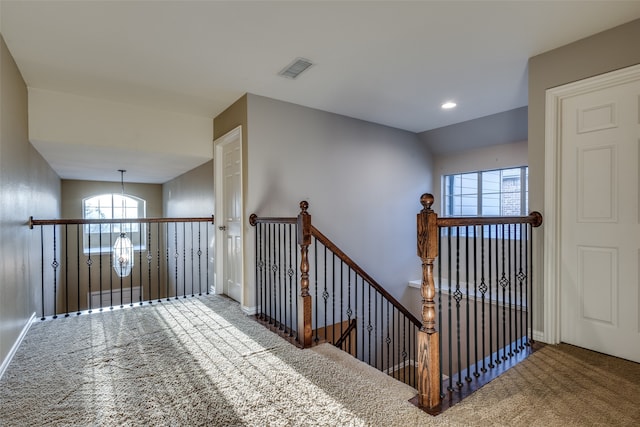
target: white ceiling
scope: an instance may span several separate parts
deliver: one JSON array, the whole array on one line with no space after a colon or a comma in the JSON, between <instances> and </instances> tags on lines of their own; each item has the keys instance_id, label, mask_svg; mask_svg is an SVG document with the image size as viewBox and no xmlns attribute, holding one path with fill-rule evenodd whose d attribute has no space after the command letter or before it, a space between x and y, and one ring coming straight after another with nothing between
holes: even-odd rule
<instances>
[{"instance_id":1,"label":"white ceiling","mask_svg":"<svg viewBox=\"0 0 640 427\"><path fill-rule=\"evenodd\" d=\"M248 92L416 132L420 132L517 108L527 104L527 59L533 56L640 17L640 1L355 1L128 1L27 1L1 0L0 28L28 86L210 117L215 117L243 94ZM282 78L276 74L296 57L308 58L316 64L296 80ZM441 111L440 103L453 99L459 104L455 110Z\"/></svg>"}]
</instances>

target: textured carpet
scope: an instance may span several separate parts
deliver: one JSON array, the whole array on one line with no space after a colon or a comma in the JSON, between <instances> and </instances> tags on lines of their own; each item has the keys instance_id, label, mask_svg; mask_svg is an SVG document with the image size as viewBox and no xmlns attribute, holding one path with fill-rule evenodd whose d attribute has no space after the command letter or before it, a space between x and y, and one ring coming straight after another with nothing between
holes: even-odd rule
<instances>
[{"instance_id":1,"label":"textured carpet","mask_svg":"<svg viewBox=\"0 0 640 427\"><path fill-rule=\"evenodd\" d=\"M64 425L253 426L336 425L373 426L474 425L530 426L640 425L640 365L567 346L546 346L462 402L437 417L432 417L408 403L415 391L329 345L322 345L310 350L297 349L242 313L235 303L221 296L184 299L155 305L35 323L0 382L0 426Z\"/></svg>"}]
</instances>

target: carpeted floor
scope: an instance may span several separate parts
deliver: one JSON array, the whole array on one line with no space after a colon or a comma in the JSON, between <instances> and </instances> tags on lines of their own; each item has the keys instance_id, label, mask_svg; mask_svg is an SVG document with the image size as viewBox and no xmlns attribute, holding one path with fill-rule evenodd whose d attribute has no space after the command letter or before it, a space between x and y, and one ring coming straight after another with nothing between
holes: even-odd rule
<instances>
[{"instance_id":1,"label":"carpeted floor","mask_svg":"<svg viewBox=\"0 0 640 427\"><path fill-rule=\"evenodd\" d=\"M509 426L640 425L640 365L567 346L547 346L533 354L525 361L438 417L432 417L408 403L416 391L329 345L322 345L310 350L299 350L241 313L237 304L223 297L179 299L168 303L35 323L0 382L0 426L78 425L83 426L143 425L172 426L294 426L299 425L348 426L498 425Z\"/></svg>"}]
</instances>

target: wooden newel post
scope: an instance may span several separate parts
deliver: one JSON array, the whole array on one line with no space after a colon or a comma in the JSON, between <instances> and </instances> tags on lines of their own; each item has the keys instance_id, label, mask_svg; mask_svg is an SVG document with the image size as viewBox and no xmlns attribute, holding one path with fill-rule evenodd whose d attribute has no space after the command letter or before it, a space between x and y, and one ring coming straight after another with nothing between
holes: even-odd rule
<instances>
[{"instance_id":1,"label":"wooden newel post","mask_svg":"<svg viewBox=\"0 0 640 427\"><path fill-rule=\"evenodd\" d=\"M309 269L308 248L311 243L311 216L307 211L309 205L307 201L302 201L300 204L301 211L297 219L297 237L300 248L301 254L300 273L301 271L301 282L300 304L298 304L298 327L299 341L303 348L311 347L312 343L312 306L311 297L309 293Z\"/></svg>"},{"instance_id":2,"label":"wooden newel post","mask_svg":"<svg viewBox=\"0 0 640 427\"><path fill-rule=\"evenodd\" d=\"M434 408L441 403L440 390L440 358L439 337L436 328L435 286L433 273L434 261L438 254L438 238L437 215L431 208L434 201L433 195L426 193L421 196L420 201L423 208L417 216L417 243L418 255L422 262L422 281L421 285L422 307L422 325L418 335L418 382L417 386L418 392L418 406L426 408Z\"/></svg>"}]
</instances>

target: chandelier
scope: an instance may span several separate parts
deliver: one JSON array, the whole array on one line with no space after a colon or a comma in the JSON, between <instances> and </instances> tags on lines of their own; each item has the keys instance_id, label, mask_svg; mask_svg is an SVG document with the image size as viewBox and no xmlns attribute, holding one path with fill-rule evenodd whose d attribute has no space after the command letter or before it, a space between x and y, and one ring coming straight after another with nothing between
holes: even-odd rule
<instances>
[{"instance_id":1,"label":"chandelier","mask_svg":"<svg viewBox=\"0 0 640 427\"><path fill-rule=\"evenodd\" d=\"M124 192L124 181L123 177L126 170L119 169L121 176L121 200L122 210L120 228L120 235L116 240L113 247L113 266L116 273L119 277L127 277L131 272L134 265L134 249L130 238L126 235L125 228L124 219L126 219L126 210Z\"/></svg>"}]
</instances>

